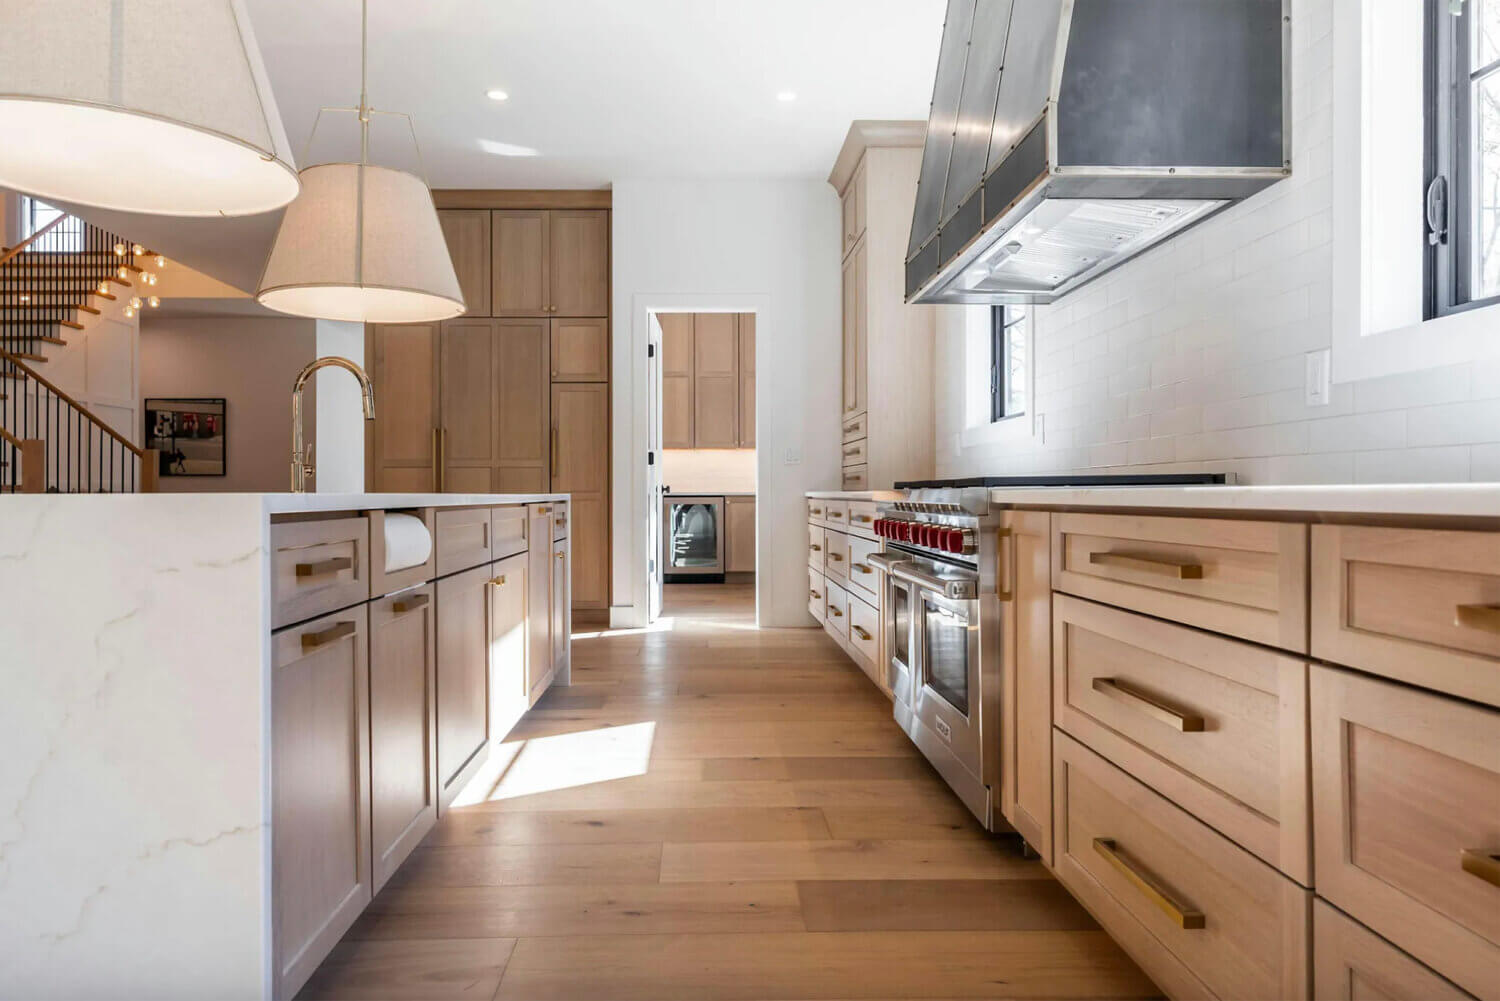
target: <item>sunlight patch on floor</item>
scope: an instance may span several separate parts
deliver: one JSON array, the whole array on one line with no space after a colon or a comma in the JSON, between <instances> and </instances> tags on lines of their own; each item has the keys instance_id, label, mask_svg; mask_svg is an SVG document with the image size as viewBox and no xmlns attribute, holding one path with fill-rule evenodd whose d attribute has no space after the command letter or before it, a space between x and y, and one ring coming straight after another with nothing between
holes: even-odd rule
<instances>
[{"instance_id":1,"label":"sunlight patch on floor","mask_svg":"<svg viewBox=\"0 0 1500 1001\"><path fill-rule=\"evenodd\" d=\"M494 748L487 763L454 801L453 806L469 806L644 775L648 772L656 725L655 720L639 723L509 742Z\"/></svg>"},{"instance_id":2,"label":"sunlight patch on floor","mask_svg":"<svg viewBox=\"0 0 1500 1001\"><path fill-rule=\"evenodd\" d=\"M674 631L676 626L676 619L672 617L662 617L655 622L644 628L631 628L609 629L591 632L573 632L570 638L574 641L633 636L657 633L669 633Z\"/></svg>"}]
</instances>

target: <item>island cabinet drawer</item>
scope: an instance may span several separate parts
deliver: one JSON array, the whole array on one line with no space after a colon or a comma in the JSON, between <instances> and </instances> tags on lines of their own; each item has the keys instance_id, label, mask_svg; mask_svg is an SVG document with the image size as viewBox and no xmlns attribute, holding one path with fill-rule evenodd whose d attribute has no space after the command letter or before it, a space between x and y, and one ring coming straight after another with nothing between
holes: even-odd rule
<instances>
[{"instance_id":1,"label":"island cabinet drawer","mask_svg":"<svg viewBox=\"0 0 1500 1001\"><path fill-rule=\"evenodd\" d=\"M487 508L438 509L436 516L435 555L437 574L444 577L492 561L492 508Z\"/></svg>"},{"instance_id":2,"label":"island cabinet drawer","mask_svg":"<svg viewBox=\"0 0 1500 1001\"><path fill-rule=\"evenodd\" d=\"M825 579L821 573L815 569L809 569L808 576L809 583L808 598L808 606L810 614L820 623L824 622L826 617L826 610L827 592Z\"/></svg>"},{"instance_id":3,"label":"island cabinet drawer","mask_svg":"<svg viewBox=\"0 0 1500 1001\"><path fill-rule=\"evenodd\" d=\"M1422 999L1426 1001L1464 1001L1472 997L1391 944L1320 899L1314 901L1313 938L1313 996L1321 1001L1374 1001L1378 999Z\"/></svg>"},{"instance_id":4,"label":"island cabinet drawer","mask_svg":"<svg viewBox=\"0 0 1500 1001\"><path fill-rule=\"evenodd\" d=\"M1053 577L1054 589L1304 654L1307 650L1307 525L1260 522L1144 516L1065 513L1053 517Z\"/></svg>"},{"instance_id":5,"label":"island cabinet drawer","mask_svg":"<svg viewBox=\"0 0 1500 1001\"><path fill-rule=\"evenodd\" d=\"M276 629L338 609L367 601L371 595L369 553L369 522L365 517L273 523L270 528L271 562L272 628Z\"/></svg>"},{"instance_id":6,"label":"island cabinet drawer","mask_svg":"<svg viewBox=\"0 0 1500 1001\"><path fill-rule=\"evenodd\" d=\"M848 526L851 533L859 534L873 540L877 538L874 532L874 523L878 516L878 510L876 502L870 501L850 501L848 507Z\"/></svg>"},{"instance_id":7,"label":"island cabinet drawer","mask_svg":"<svg viewBox=\"0 0 1500 1001\"><path fill-rule=\"evenodd\" d=\"M1058 730L1054 731L1054 769L1056 874L1168 995L1176 998L1285 999L1308 998L1311 894Z\"/></svg>"},{"instance_id":8,"label":"island cabinet drawer","mask_svg":"<svg viewBox=\"0 0 1500 1001\"><path fill-rule=\"evenodd\" d=\"M809 567L815 569L821 573L825 562L825 531L822 527L815 525L808 525L808 561Z\"/></svg>"},{"instance_id":9,"label":"island cabinet drawer","mask_svg":"<svg viewBox=\"0 0 1500 1001\"><path fill-rule=\"evenodd\" d=\"M1500 532L1469 532L1341 526L1314 526L1312 537L1312 648L1320 658L1500 707Z\"/></svg>"},{"instance_id":10,"label":"island cabinet drawer","mask_svg":"<svg viewBox=\"0 0 1500 1001\"><path fill-rule=\"evenodd\" d=\"M878 613L875 608L851 592L848 596L847 606L849 638L850 647L868 661L861 665L869 672L877 670L880 663L879 648L880 631ZM872 680L876 680L876 675L872 674Z\"/></svg>"},{"instance_id":11,"label":"island cabinet drawer","mask_svg":"<svg viewBox=\"0 0 1500 1001\"><path fill-rule=\"evenodd\" d=\"M820 499L814 499L810 498L807 502L808 516L809 523L816 524L821 524L825 523L826 507L827 501Z\"/></svg>"},{"instance_id":12,"label":"island cabinet drawer","mask_svg":"<svg viewBox=\"0 0 1500 1001\"><path fill-rule=\"evenodd\" d=\"M847 583L849 560L849 538L844 532L831 530L824 533L824 569L826 574L837 579L842 586Z\"/></svg>"},{"instance_id":13,"label":"island cabinet drawer","mask_svg":"<svg viewBox=\"0 0 1500 1001\"><path fill-rule=\"evenodd\" d=\"M826 598L825 602L826 608L825 629L837 639L841 645L845 645L849 634L848 621L848 608L849 600L846 590L829 578L825 582Z\"/></svg>"},{"instance_id":14,"label":"island cabinet drawer","mask_svg":"<svg viewBox=\"0 0 1500 1001\"><path fill-rule=\"evenodd\" d=\"M850 535L847 539L847 578L851 594L874 604L878 604L882 585L882 574L868 560L873 553L881 552L882 548L881 543Z\"/></svg>"},{"instance_id":15,"label":"island cabinet drawer","mask_svg":"<svg viewBox=\"0 0 1500 1001\"><path fill-rule=\"evenodd\" d=\"M528 523L528 509L523 505L495 507L491 509L491 552L494 559L499 560L528 551L527 527Z\"/></svg>"},{"instance_id":16,"label":"island cabinet drawer","mask_svg":"<svg viewBox=\"0 0 1500 1001\"><path fill-rule=\"evenodd\" d=\"M1462 988L1484 998L1500 998L1500 712L1337 669L1314 666L1311 683L1315 858L1318 894Z\"/></svg>"},{"instance_id":17,"label":"island cabinet drawer","mask_svg":"<svg viewBox=\"0 0 1500 1001\"><path fill-rule=\"evenodd\" d=\"M824 521L828 527L841 531L846 530L848 521L849 507L848 502L843 500L830 500L825 502Z\"/></svg>"},{"instance_id":18,"label":"island cabinet drawer","mask_svg":"<svg viewBox=\"0 0 1500 1001\"><path fill-rule=\"evenodd\" d=\"M1312 885L1310 856L1306 661L1270 650L1059 594L1053 604L1053 720L1067 732L1262 859L1305 885Z\"/></svg>"}]
</instances>

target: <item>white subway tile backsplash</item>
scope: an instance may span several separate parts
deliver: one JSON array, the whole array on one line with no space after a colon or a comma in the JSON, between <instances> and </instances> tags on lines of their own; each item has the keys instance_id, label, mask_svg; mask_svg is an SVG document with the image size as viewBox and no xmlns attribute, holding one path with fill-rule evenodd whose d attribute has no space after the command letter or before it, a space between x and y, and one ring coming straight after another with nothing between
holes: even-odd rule
<instances>
[{"instance_id":1,"label":"white subway tile backsplash","mask_svg":"<svg viewBox=\"0 0 1500 1001\"><path fill-rule=\"evenodd\" d=\"M1310 452L1340 452L1403 448L1406 444L1407 413L1402 410L1381 412L1330 418L1308 422L1310 433Z\"/></svg>"},{"instance_id":2,"label":"white subway tile backsplash","mask_svg":"<svg viewBox=\"0 0 1500 1001\"><path fill-rule=\"evenodd\" d=\"M1417 446L1464 444L1476 444L1500 440L1500 400L1486 400L1427 407L1418 407L1409 411L1408 426L1408 445Z\"/></svg>"},{"instance_id":3,"label":"white subway tile backsplash","mask_svg":"<svg viewBox=\"0 0 1500 1001\"><path fill-rule=\"evenodd\" d=\"M1364 483L1399 482L1423 482L1434 483L1466 481L1470 479L1470 448L1461 447L1408 448L1396 450L1361 452L1355 454L1355 482Z\"/></svg>"}]
</instances>

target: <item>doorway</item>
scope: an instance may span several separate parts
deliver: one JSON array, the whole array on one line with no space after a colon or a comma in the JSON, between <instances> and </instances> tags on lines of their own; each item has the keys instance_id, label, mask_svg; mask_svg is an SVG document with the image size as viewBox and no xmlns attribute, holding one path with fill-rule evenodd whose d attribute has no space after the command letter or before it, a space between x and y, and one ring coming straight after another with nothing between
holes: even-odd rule
<instances>
[{"instance_id":1,"label":"doorway","mask_svg":"<svg viewBox=\"0 0 1500 1001\"><path fill-rule=\"evenodd\" d=\"M720 587L753 607L757 567L756 313L701 308L693 311L661 309L649 312L650 344L648 486L648 618L654 622L662 613L665 586Z\"/></svg>"}]
</instances>

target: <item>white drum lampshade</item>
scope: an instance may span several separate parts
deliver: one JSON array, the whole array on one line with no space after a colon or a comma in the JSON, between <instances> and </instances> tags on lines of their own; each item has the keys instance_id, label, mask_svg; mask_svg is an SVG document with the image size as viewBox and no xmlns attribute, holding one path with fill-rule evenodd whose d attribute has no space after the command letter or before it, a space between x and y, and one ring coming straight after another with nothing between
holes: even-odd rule
<instances>
[{"instance_id":1,"label":"white drum lampshade","mask_svg":"<svg viewBox=\"0 0 1500 1001\"><path fill-rule=\"evenodd\" d=\"M427 184L413 174L391 168L351 163L331 163L304 169L301 195L287 208L256 297L264 306L281 312L323 319L389 323L429 322L456 317L466 312L463 297Z\"/></svg>"},{"instance_id":2,"label":"white drum lampshade","mask_svg":"<svg viewBox=\"0 0 1500 1001\"><path fill-rule=\"evenodd\" d=\"M278 209L296 197L299 180L242 0L5 0L0 5L0 149L0 185L48 199L132 212L186 216L248 215Z\"/></svg>"}]
</instances>

